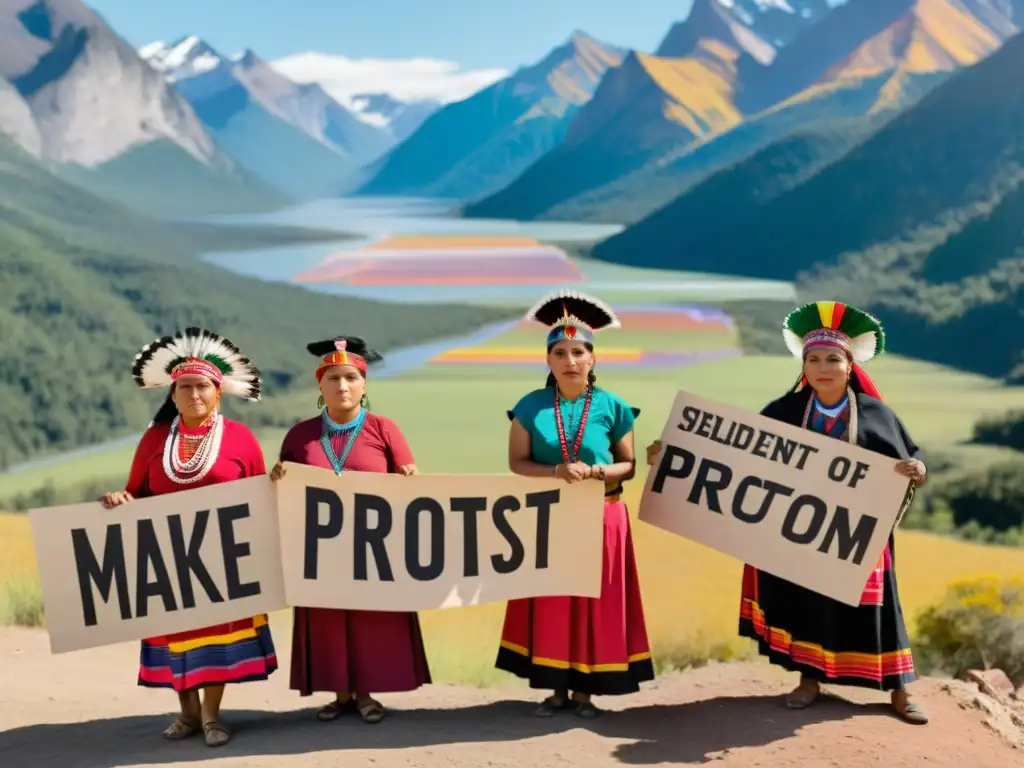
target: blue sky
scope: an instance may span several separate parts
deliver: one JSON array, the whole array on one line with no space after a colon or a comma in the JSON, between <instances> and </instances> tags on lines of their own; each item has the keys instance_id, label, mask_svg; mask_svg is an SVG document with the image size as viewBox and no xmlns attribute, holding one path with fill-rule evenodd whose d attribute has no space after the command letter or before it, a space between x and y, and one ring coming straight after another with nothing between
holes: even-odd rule
<instances>
[{"instance_id":1,"label":"blue sky","mask_svg":"<svg viewBox=\"0 0 1024 768\"><path fill-rule=\"evenodd\" d=\"M229 55L248 46L267 60L305 51L317 51L355 58L398 58L427 57L456 61L463 69L498 68L511 70L538 59L578 28L598 38L624 47L653 51L672 23L686 17L693 0L634 0L630 2L603 2L596 0L323 0L85 0L135 47L157 40L169 41L194 33Z\"/></svg>"}]
</instances>

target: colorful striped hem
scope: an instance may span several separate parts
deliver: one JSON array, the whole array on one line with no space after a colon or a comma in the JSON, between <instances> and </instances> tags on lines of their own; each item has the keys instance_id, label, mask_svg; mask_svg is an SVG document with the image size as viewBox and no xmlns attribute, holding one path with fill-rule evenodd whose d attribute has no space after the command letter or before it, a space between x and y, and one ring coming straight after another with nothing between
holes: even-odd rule
<instances>
[{"instance_id":1,"label":"colorful striped hem","mask_svg":"<svg viewBox=\"0 0 1024 768\"><path fill-rule=\"evenodd\" d=\"M279 667L269 626L264 624L257 629L241 630L235 633L162 645L143 642L140 653L139 685L149 687L163 687L183 691L211 685L248 682L266 679Z\"/></svg>"},{"instance_id":2,"label":"colorful striped hem","mask_svg":"<svg viewBox=\"0 0 1024 768\"><path fill-rule=\"evenodd\" d=\"M772 663L803 673L827 683L853 685L886 690L899 689L916 679L911 648L904 648L879 654L849 651L843 652L829 651L819 644L795 640L789 632L766 625L764 613L756 602L749 598L743 598L740 619L740 635L758 641L761 654L767 656Z\"/></svg>"},{"instance_id":3,"label":"colorful striped hem","mask_svg":"<svg viewBox=\"0 0 1024 768\"><path fill-rule=\"evenodd\" d=\"M531 656L529 650L522 646L504 640L500 642L500 647L527 658L533 665L548 667L555 669L572 670L586 674L610 672L626 672L637 662L650 661L652 657L650 651L629 655L627 662L621 662L598 664L586 664L542 657Z\"/></svg>"}]
</instances>

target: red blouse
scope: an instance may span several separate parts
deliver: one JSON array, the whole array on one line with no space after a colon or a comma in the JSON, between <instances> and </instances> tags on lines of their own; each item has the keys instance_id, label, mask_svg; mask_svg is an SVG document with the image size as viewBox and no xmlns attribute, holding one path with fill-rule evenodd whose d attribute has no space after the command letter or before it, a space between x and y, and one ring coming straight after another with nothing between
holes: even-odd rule
<instances>
[{"instance_id":1,"label":"red blouse","mask_svg":"<svg viewBox=\"0 0 1024 768\"><path fill-rule=\"evenodd\" d=\"M344 470L367 472L395 473L399 467L415 463L410 449L402 433L395 423L386 417L367 412L364 424L345 462ZM289 461L327 469L333 468L320 442L322 434L322 417L318 416L297 424L290 429L283 441L280 454L280 461ZM332 435L332 446L336 454L340 457L347 442L348 434Z\"/></svg>"},{"instance_id":2,"label":"red blouse","mask_svg":"<svg viewBox=\"0 0 1024 768\"><path fill-rule=\"evenodd\" d=\"M224 429L219 455L209 473L197 483L179 484L167 477L163 465L163 454L166 440L170 431L170 424L154 425L146 430L137 447L125 489L136 498L162 495L179 491L213 485L267 473L262 449L250 429L244 424L224 418ZM181 430L187 434L201 434L209 427L196 430Z\"/></svg>"}]
</instances>

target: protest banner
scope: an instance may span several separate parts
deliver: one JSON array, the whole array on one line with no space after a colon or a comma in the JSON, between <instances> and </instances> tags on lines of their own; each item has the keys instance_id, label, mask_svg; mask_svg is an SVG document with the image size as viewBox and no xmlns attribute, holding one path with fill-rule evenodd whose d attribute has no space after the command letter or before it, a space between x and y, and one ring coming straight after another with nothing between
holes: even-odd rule
<instances>
[{"instance_id":1,"label":"protest banner","mask_svg":"<svg viewBox=\"0 0 1024 768\"><path fill-rule=\"evenodd\" d=\"M603 483L595 480L569 484L555 478L534 479L510 475L418 475L407 477L394 474L346 472L339 476L329 470L285 462L285 476L276 484L287 603L294 606L391 611L408 611L465 606L516 598L559 595L594 597L600 596L603 549Z\"/></svg>"},{"instance_id":2,"label":"protest banner","mask_svg":"<svg viewBox=\"0 0 1024 768\"><path fill-rule=\"evenodd\" d=\"M754 567L850 605L858 605L868 577L879 559L909 492L909 481L893 470L898 461L851 444L685 392L678 392L661 438L663 449L649 473L639 509L638 519L740 559Z\"/></svg>"},{"instance_id":3,"label":"protest banner","mask_svg":"<svg viewBox=\"0 0 1024 768\"><path fill-rule=\"evenodd\" d=\"M97 502L31 510L29 515L44 598L46 622L53 654L201 628L285 608L276 511L269 477L261 476L134 501L109 510Z\"/></svg>"}]
</instances>

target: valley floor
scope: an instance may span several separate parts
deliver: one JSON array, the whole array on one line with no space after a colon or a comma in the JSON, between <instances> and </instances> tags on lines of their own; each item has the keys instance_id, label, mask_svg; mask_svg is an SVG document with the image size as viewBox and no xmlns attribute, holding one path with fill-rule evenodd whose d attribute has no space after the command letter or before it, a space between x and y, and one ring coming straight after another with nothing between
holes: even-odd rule
<instances>
[{"instance_id":1,"label":"valley floor","mask_svg":"<svg viewBox=\"0 0 1024 768\"><path fill-rule=\"evenodd\" d=\"M785 710L778 697L793 684L791 677L761 663L727 663L663 677L634 696L596 701L612 710L594 721L580 721L569 713L546 721L531 715L540 694L515 685L497 690L435 685L410 694L380 696L392 715L374 727L349 717L325 725L312 716L323 698L301 699L288 689L288 669L279 670L268 682L231 688L226 698L225 723L234 728L236 738L223 749L209 749L198 736L184 742L166 742L159 734L171 720L173 694L135 687L137 645L127 644L51 657L45 632L4 628L0 633L3 685L0 689L0 749L6 765L104 768L205 763L228 766L354 766L436 768L531 766L699 765L711 760L724 767L817 766L869 767L970 766L977 768L1007 768L1024 765L1024 752L1011 746L1009 738L1024 742L1024 731L1003 730L988 726L967 684L926 679L915 685L915 694L933 720L928 727L909 726L889 715L879 694L842 690L804 713ZM277 633L281 659L289 660L288 633Z\"/></svg>"}]
</instances>

